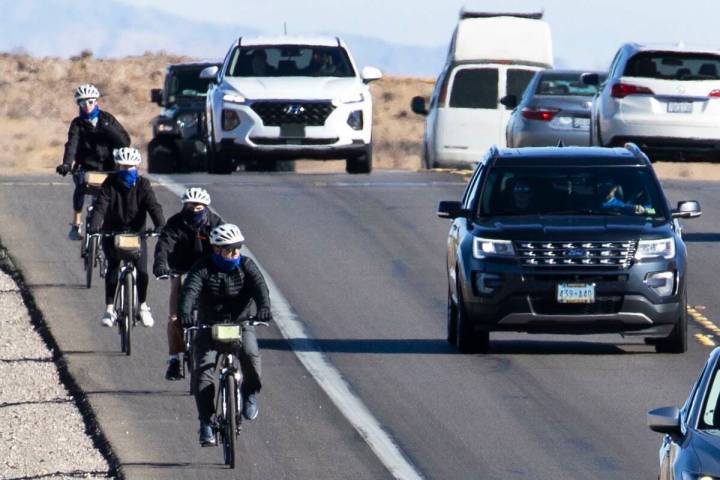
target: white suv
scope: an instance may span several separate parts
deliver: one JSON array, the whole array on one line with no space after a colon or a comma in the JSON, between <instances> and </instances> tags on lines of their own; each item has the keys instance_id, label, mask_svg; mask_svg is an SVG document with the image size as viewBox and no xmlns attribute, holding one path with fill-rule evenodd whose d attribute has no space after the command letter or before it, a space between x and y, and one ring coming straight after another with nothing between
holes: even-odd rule
<instances>
[{"instance_id":1,"label":"white suv","mask_svg":"<svg viewBox=\"0 0 720 480\"><path fill-rule=\"evenodd\" d=\"M289 160L301 158L320 159L347 159L346 169L350 173L369 173L372 168L372 101L367 83L381 78L381 71L367 66L359 73L344 43L337 37L282 37L242 37L233 43L221 68L210 67L201 72L201 77L213 79L207 98L208 170L213 173L229 173L239 165L273 170L284 169Z\"/></svg>"},{"instance_id":2,"label":"white suv","mask_svg":"<svg viewBox=\"0 0 720 480\"><path fill-rule=\"evenodd\" d=\"M590 144L600 146L620 146L627 142L637 143L652 159L695 158L717 159L720 152L720 49L690 49L681 45L653 46L628 43L619 49L610 67L607 79L603 82L593 100L591 111ZM599 84L597 74L584 74L583 81L589 84Z\"/></svg>"}]
</instances>

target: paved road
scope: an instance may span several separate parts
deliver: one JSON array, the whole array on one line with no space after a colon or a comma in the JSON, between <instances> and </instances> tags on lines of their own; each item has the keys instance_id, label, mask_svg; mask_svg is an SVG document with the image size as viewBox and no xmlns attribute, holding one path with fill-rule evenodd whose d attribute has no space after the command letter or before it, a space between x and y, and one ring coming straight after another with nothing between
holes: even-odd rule
<instances>
[{"instance_id":1,"label":"paved road","mask_svg":"<svg viewBox=\"0 0 720 480\"><path fill-rule=\"evenodd\" d=\"M376 173L370 176L322 175L187 175L171 177L178 183L206 186L213 196L213 206L229 220L240 224L252 249L316 341L307 348L321 348L419 471L427 478L540 479L655 478L658 437L645 427L645 411L653 406L681 403L709 350L692 339L687 355L657 355L639 341L611 335L586 337L538 336L510 333L493 335L490 355L458 355L443 341L446 291L443 252L448 223L433 216L438 199L458 199L463 187L463 178L449 174ZM86 390L129 478L230 478L219 465L220 451L196 448L194 406L179 384L162 381L165 345L162 320L153 330L138 331L132 358L119 356L117 336L99 326L96 317L102 308L101 289L84 290L76 245L64 240L70 186L54 177L0 178L0 237L26 275L77 379ZM388 472L306 372L274 327L261 334L267 388L263 391L261 419L246 428L241 440L243 463L238 478L387 478ZM670 200L699 199L706 210L702 219L686 223L692 273L688 300L712 319L720 307L714 287L718 216L712 208L720 203L720 188L709 183L667 183ZM166 285L153 281L150 302L159 321L165 316ZM168 214L180 204L168 191L159 194ZM701 330L693 323L691 335Z\"/></svg>"}]
</instances>

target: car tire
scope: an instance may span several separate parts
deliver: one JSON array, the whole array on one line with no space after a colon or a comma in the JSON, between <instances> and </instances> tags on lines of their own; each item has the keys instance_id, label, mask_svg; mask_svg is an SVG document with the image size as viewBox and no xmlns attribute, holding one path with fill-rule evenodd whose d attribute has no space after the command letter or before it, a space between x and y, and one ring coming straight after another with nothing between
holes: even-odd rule
<instances>
[{"instance_id":1,"label":"car tire","mask_svg":"<svg viewBox=\"0 0 720 480\"><path fill-rule=\"evenodd\" d=\"M349 174L369 174L372 170L372 160L373 154L372 149L372 145L368 145L366 148L364 153L348 159L346 163L346 172Z\"/></svg>"},{"instance_id":2,"label":"car tire","mask_svg":"<svg viewBox=\"0 0 720 480\"><path fill-rule=\"evenodd\" d=\"M462 291L458 285L458 301L457 310L456 333L456 341L455 345L460 353L487 353L489 349L489 331L482 331L476 332L467 314L462 297Z\"/></svg>"},{"instance_id":3,"label":"car tire","mask_svg":"<svg viewBox=\"0 0 720 480\"><path fill-rule=\"evenodd\" d=\"M452 346L456 346L457 332L457 307L453 301L450 289L448 287L447 319L447 342Z\"/></svg>"},{"instance_id":4,"label":"car tire","mask_svg":"<svg viewBox=\"0 0 720 480\"><path fill-rule=\"evenodd\" d=\"M161 140L157 138L153 138L148 145L148 172L161 174L168 173L172 173L176 171L176 166L177 154L175 151L174 147L170 142Z\"/></svg>"},{"instance_id":5,"label":"car tire","mask_svg":"<svg viewBox=\"0 0 720 480\"><path fill-rule=\"evenodd\" d=\"M682 307L682 311L677 323L668 337L654 340L655 349L657 353L685 353L687 350L687 332L688 328L687 311L687 301L685 295Z\"/></svg>"}]
</instances>

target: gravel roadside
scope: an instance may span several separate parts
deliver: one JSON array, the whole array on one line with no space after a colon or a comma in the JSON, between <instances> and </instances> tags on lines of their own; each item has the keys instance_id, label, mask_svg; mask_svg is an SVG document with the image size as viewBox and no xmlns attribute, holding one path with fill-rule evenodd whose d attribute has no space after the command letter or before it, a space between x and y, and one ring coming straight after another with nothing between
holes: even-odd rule
<instances>
[{"instance_id":1,"label":"gravel roadside","mask_svg":"<svg viewBox=\"0 0 720 480\"><path fill-rule=\"evenodd\" d=\"M63 383L52 353L33 323L18 284L6 273L0 271L0 479L14 480L29 479L112 478L108 463L86 431L86 423L73 397Z\"/></svg>"}]
</instances>

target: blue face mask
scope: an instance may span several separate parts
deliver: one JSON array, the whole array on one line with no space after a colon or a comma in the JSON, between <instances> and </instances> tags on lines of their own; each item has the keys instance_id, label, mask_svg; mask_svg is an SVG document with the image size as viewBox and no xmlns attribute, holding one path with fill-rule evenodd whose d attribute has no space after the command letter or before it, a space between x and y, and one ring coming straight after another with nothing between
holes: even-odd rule
<instances>
[{"instance_id":1,"label":"blue face mask","mask_svg":"<svg viewBox=\"0 0 720 480\"><path fill-rule=\"evenodd\" d=\"M95 119L99 116L100 110L99 111L99 106L96 104L92 111L88 113L81 107L80 107L79 111L79 115L81 119L87 120L91 120Z\"/></svg>"},{"instance_id":2,"label":"blue face mask","mask_svg":"<svg viewBox=\"0 0 720 480\"><path fill-rule=\"evenodd\" d=\"M195 210L187 209L183 211L183 217L187 224L195 228L199 228L205 223L207 216L207 207L202 210L198 212L193 211Z\"/></svg>"},{"instance_id":3,"label":"blue face mask","mask_svg":"<svg viewBox=\"0 0 720 480\"><path fill-rule=\"evenodd\" d=\"M242 256L237 257L239 258L228 259L217 253L213 252L211 255L211 259L217 268L223 271L229 272L238 268L241 262Z\"/></svg>"},{"instance_id":4,"label":"blue face mask","mask_svg":"<svg viewBox=\"0 0 720 480\"><path fill-rule=\"evenodd\" d=\"M115 173L127 188L132 188L136 182L138 178L138 172L136 168L128 170L119 170Z\"/></svg>"}]
</instances>

